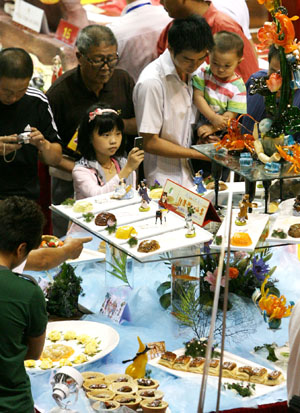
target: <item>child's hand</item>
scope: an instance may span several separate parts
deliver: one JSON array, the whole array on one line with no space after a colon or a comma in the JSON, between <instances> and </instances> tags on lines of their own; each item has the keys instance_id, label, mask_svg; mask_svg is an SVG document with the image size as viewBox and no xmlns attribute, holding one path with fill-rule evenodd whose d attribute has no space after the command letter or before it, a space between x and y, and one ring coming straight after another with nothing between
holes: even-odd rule
<instances>
[{"instance_id":1,"label":"child's hand","mask_svg":"<svg viewBox=\"0 0 300 413\"><path fill-rule=\"evenodd\" d=\"M136 170L140 164L144 159L144 151L135 147L129 152L127 161L127 165L131 170L132 171Z\"/></svg>"},{"instance_id":2,"label":"child's hand","mask_svg":"<svg viewBox=\"0 0 300 413\"><path fill-rule=\"evenodd\" d=\"M200 126L197 131L198 137L205 139L209 137L210 135L214 134L215 130L215 129L212 125L206 124L201 126Z\"/></svg>"},{"instance_id":3,"label":"child's hand","mask_svg":"<svg viewBox=\"0 0 300 413\"><path fill-rule=\"evenodd\" d=\"M212 120L211 118L211 124L214 126L215 130L221 130L226 128L228 123L228 118L224 116L216 114Z\"/></svg>"}]
</instances>

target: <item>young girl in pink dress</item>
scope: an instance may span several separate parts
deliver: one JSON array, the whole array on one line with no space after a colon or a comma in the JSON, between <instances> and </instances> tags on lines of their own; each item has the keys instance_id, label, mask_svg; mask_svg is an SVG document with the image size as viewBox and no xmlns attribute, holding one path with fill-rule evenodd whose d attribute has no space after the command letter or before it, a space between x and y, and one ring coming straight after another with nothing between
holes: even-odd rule
<instances>
[{"instance_id":1,"label":"young girl in pink dress","mask_svg":"<svg viewBox=\"0 0 300 413\"><path fill-rule=\"evenodd\" d=\"M78 144L77 148L83 157L76 163L72 173L74 186L75 196L77 200L97 195L114 191L120 180L125 179L127 185L131 185L134 189L136 185L136 176L135 171L144 159L144 151L134 147L129 153L127 159L122 155L124 154L125 142L123 135L124 124L122 119L118 113L112 108L102 105L93 105L88 110L81 122L78 133Z\"/></svg>"}]
</instances>

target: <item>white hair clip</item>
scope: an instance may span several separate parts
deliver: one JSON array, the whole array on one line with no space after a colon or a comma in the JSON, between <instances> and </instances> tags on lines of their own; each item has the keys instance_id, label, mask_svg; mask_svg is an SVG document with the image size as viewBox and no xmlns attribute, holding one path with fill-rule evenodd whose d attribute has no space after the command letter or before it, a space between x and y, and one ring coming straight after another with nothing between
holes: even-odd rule
<instances>
[{"instance_id":1,"label":"white hair clip","mask_svg":"<svg viewBox=\"0 0 300 413\"><path fill-rule=\"evenodd\" d=\"M117 116L118 114L115 110L111 109L104 109L96 108L94 111L89 113L89 122L93 120L94 120L97 115L100 116L104 113L115 113Z\"/></svg>"}]
</instances>

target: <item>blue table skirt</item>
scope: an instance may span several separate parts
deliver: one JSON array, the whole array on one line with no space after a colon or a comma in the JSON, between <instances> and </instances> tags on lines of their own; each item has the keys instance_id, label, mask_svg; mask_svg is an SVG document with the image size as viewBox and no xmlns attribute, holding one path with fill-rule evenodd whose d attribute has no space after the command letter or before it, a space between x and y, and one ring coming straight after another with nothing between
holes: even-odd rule
<instances>
[{"instance_id":1,"label":"blue table skirt","mask_svg":"<svg viewBox=\"0 0 300 413\"><path fill-rule=\"evenodd\" d=\"M163 310L160 306L156 288L162 282L168 280L169 268L163 262L145 264L135 263L134 288L130 296L129 303L131 315L131 322L125 322L121 325L113 323L106 317L98 313L104 299L105 293L105 263L87 263L78 265L75 272L83 278L83 287L85 295L80 299L80 303L95 313L84 317L85 320L94 321L109 324L117 330L120 336L120 342L116 349L104 358L86 366L79 367L79 371L93 370L100 371L106 374L117 372L124 372L126 365L122 364L122 360L129 359L136 353L138 346L136 337L140 336L143 342L165 341L167 350L171 351L183 347L183 343L193 337L192 331L187 328L180 328L176 319L167 311ZM255 332L234 338L226 339L226 350L272 369L277 368L264 358L252 353L254 346L275 342L279 345L283 345L288 339L288 319L283 319L281 329L274 331L268 329L261 316L252 303L240 301L239 310L243 312L245 317L249 317L250 325L255 326ZM201 381L181 379L150 366L152 373L152 377L160 381L160 388L164 392L172 413L196 412L197 410ZM300 297L300 283L297 279L300 275L296 246L288 246L272 249L273 255L270 265L277 265L277 269L273 277L279 280L277 285L282 294L286 295L287 299L297 301ZM284 385L279 389L258 398L242 398L231 391L223 391L221 399L221 410L271 403L282 400L286 400L286 389ZM31 374L32 391L36 405L48 411L55 405L51 398L51 387L49 383L51 372L46 371L39 374ZM208 384L205 407L205 412L214 411L216 406L216 385ZM76 407L78 412L88 412L87 401L85 397L80 397ZM90 246L94 247L100 241L93 241ZM48 275L39 273L38 276L46 277Z\"/></svg>"}]
</instances>

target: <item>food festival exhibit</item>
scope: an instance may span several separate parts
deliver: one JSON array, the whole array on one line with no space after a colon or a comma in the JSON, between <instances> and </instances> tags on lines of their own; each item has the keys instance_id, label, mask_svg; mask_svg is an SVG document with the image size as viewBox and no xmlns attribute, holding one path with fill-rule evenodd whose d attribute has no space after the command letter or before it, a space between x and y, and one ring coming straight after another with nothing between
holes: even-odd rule
<instances>
[{"instance_id":1,"label":"food festival exhibit","mask_svg":"<svg viewBox=\"0 0 300 413\"><path fill-rule=\"evenodd\" d=\"M122 179L113 192L80 200L68 198L61 205L51 205L52 214L57 214L69 220L71 227L79 235L93 234L93 238L76 261L71 260L52 270L33 274L45 293L50 320L47 329L45 346L40 360L25 360L25 367L30 377L35 407L40 412L119 412L170 413L224 411L243 408L256 409L261 405L268 405L279 411L287 396L286 380L289 355L288 330L289 317L300 296L300 288L296 280L300 263L300 188L297 184L300 176L300 147L296 140L300 129L300 110L292 104L295 91L300 87L300 44L295 37L293 22L299 16L290 16L279 0L257 0L269 11L272 21L266 22L258 32L258 50L266 50L273 45L279 50L280 72L254 79L249 93L263 95L266 117L259 122L254 119L253 132L242 127L243 115L229 122L227 130L219 142L192 146L212 161L212 176L205 178L202 169L195 173L193 190L188 189L165 177L165 182L157 182L150 188L144 179L135 190ZM60 248L64 241L52 235L43 236L41 248ZM56 78L62 74L61 63L55 56L52 75ZM226 182L220 181L225 168L230 171ZM233 176L242 178L237 183Z\"/></svg>"}]
</instances>

